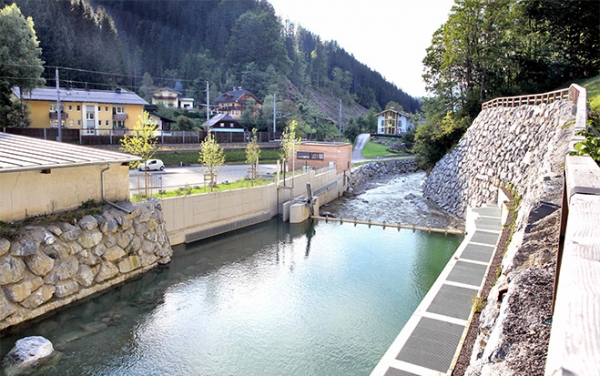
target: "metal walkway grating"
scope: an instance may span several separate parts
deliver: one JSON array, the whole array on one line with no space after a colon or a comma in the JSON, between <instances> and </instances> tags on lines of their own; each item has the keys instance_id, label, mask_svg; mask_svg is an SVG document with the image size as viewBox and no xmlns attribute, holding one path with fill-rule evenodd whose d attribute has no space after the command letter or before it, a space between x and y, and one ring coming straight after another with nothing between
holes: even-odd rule
<instances>
[{"instance_id":1,"label":"metal walkway grating","mask_svg":"<svg viewBox=\"0 0 600 376\"><path fill-rule=\"evenodd\" d=\"M446 372L451 365L452 360L457 347L460 341L464 326L427 318L422 318L410 337L403 347L396 359L412 363L422 367L442 372Z\"/></svg>"},{"instance_id":2,"label":"metal walkway grating","mask_svg":"<svg viewBox=\"0 0 600 376\"><path fill-rule=\"evenodd\" d=\"M427 375L446 373L452 369L454 360L461 346L461 341L469 322L474 298L478 293L488 271L502 227L500 210L496 207L483 207L472 210L475 217L474 223L475 231L468 235L444 269L411 318L373 371L371 376L404 376Z\"/></svg>"}]
</instances>

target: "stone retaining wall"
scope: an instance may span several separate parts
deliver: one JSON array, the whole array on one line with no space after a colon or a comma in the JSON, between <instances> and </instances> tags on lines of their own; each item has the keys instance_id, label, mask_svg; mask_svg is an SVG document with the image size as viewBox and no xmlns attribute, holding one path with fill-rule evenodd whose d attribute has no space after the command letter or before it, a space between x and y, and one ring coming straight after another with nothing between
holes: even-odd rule
<instances>
[{"instance_id":1,"label":"stone retaining wall","mask_svg":"<svg viewBox=\"0 0 600 376\"><path fill-rule=\"evenodd\" d=\"M498 186L514 186L520 195L524 196L532 181L549 170L543 164L556 146L560 145L568 121L574 119L571 101L558 101L551 104L544 104L537 106L501 107L486 109L480 113L454 150L437 163L425 182L424 195L451 213L460 216L464 215L467 205L477 207L484 203L496 202ZM564 155L558 157L564 163Z\"/></svg>"},{"instance_id":2,"label":"stone retaining wall","mask_svg":"<svg viewBox=\"0 0 600 376\"><path fill-rule=\"evenodd\" d=\"M483 110L454 150L443 158L436 166L426 181L424 195L452 213L463 216L467 205L475 206L496 201L499 187L504 186L513 188L522 198L514 233L502 262L500 276L487 297L487 303L479 319L478 336L474 343L467 375L534 374L543 374L546 360L552 317L551 305L558 247L565 159L573 131L568 124L574 117L570 100L536 106L504 107Z\"/></svg>"},{"instance_id":3,"label":"stone retaining wall","mask_svg":"<svg viewBox=\"0 0 600 376\"><path fill-rule=\"evenodd\" d=\"M381 161L367 163L352 170L350 178L350 185L355 188L371 180L388 177L394 177L403 174L416 171L416 164L414 159L403 159L399 160Z\"/></svg>"},{"instance_id":4,"label":"stone retaining wall","mask_svg":"<svg viewBox=\"0 0 600 376\"><path fill-rule=\"evenodd\" d=\"M157 265L169 263L172 252L168 239L161 206L157 199L140 203L123 203L132 214L113 208L106 210L99 216L86 216L75 224L57 223L41 226L26 226L20 232L20 236L12 240L0 238L0 330L33 318L124 281Z\"/></svg>"}]
</instances>

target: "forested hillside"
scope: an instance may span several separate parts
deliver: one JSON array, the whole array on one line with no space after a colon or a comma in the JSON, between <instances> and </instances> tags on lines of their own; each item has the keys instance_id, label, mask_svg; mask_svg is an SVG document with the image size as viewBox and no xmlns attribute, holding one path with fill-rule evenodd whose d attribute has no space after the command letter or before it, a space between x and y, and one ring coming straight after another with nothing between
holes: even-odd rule
<instances>
[{"instance_id":1,"label":"forested hillside","mask_svg":"<svg viewBox=\"0 0 600 376\"><path fill-rule=\"evenodd\" d=\"M425 67L424 79L432 96L425 101L424 106L426 117L425 126L419 128L416 135L415 149L421 156L421 167L431 167L453 147L480 111L482 103L496 97L540 93L567 87L574 81L595 76L600 73L600 2L583 0L494 0L456 0L448 19L433 35L431 45L423 62Z\"/></svg>"},{"instance_id":2,"label":"forested hillside","mask_svg":"<svg viewBox=\"0 0 600 376\"><path fill-rule=\"evenodd\" d=\"M419 102L388 82L379 74L358 61L334 41L323 41L320 37L301 27L278 19L271 4L264 0L144 1L112 0L15 0L23 15L32 17L46 66L77 68L60 70L61 78L73 86L105 89L120 86L132 89L147 98L153 89L164 86L176 87L200 103L206 102L206 81L210 83L210 99L237 86L249 90L266 103L273 100L272 94L277 92L278 109L287 109L291 116L297 116L309 126L318 126L320 122L337 123L337 113L324 113L310 100L317 91L336 101L341 98L345 108L354 108L354 113L358 113L356 102L365 108L382 109L391 101L398 102L408 113L419 110ZM257 127L269 128L269 117L255 120ZM53 83L54 70L46 69L43 76ZM11 4L13 0L0 0L0 4Z\"/></svg>"}]
</instances>

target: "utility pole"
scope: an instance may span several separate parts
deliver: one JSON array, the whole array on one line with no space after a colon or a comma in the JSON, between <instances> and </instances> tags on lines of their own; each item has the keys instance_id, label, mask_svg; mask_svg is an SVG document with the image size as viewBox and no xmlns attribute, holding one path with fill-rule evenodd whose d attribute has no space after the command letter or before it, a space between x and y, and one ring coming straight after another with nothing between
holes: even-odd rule
<instances>
[{"instance_id":1,"label":"utility pole","mask_svg":"<svg viewBox=\"0 0 600 376\"><path fill-rule=\"evenodd\" d=\"M274 133L273 137L275 137L276 129L276 93L274 93L274 100L273 105L274 103L273 112L273 133Z\"/></svg>"},{"instance_id":2,"label":"utility pole","mask_svg":"<svg viewBox=\"0 0 600 376\"><path fill-rule=\"evenodd\" d=\"M59 74L58 69L56 66L55 71L56 88L57 100L57 112L58 132L57 142L62 142L61 116L60 98L59 83Z\"/></svg>"},{"instance_id":3,"label":"utility pole","mask_svg":"<svg viewBox=\"0 0 600 376\"><path fill-rule=\"evenodd\" d=\"M210 118L210 98L209 85L209 81L206 81L206 96L207 100L206 104L207 110L207 129L208 127L208 126Z\"/></svg>"},{"instance_id":4,"label":"utility pole","mask_svg":"<svg viewBox=\"0 0 600 376\"><path fill-rule=\"evenodd\" d=\"M341 140L342 132L342 101L343 100L339 99L339 115L338 119L339 131L340 138Z\"/></svg>"}]
</instances>

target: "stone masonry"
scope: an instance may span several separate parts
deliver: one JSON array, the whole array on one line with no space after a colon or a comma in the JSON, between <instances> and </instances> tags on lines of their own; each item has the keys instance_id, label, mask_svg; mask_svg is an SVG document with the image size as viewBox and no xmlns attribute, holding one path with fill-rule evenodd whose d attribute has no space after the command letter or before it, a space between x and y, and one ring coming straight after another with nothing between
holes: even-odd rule
<instances>
[{"instance_id":1,"label":"stone masonry","mask_svg":"<svg viewBox=\"0 0 600 376\"><path fill-rule=\"evenodd\" d=\"M405 173L414 172L416 168L416 164L414 159L399 159L401 160L377 161L364 164L352 170L350 178L350 185L354 188L372 180L388 177L395 177Z\"/></svg>"},{"instance_id":2,"label":"stone masonry","mask_svg":"<svg viewBox=\"0 0 600 376\"><path fill-rule=\"evenodd\" d=\"M525 196L531 181L544 172L540 169L558 143L557 139L564 131L568 131L567 121L573 119L571 102L565 100L537 106L501 107L483 110L475 120L453 151L438 162L427 179L424 189L424 196L432 200L446 210L458 216L463 216L468 205L478 207L483 203L496 202L497 192L499 186L513 186L521 196Z\"/></svg>"},{"instance_id":3,"label":"stone masonry","mask_svg":"<svg viewBox=\"0 0 600 376\"><path fill-rule=\"evenodd\" d=\"M424 194L448 211L463 216L467 205L476 206L497 201L498 187L507 187L518 193L522 198L514 233L500 267L498 280L487 297L487 304L481 314L477 338L474 343L467 375L543 374L551 326L552 311L551 306L558 244L564 175L564 162L573 131L568 125L573 118L571 101L559 101L538 106L504 107L483 110L454 150L440 161L427 179Z\"/></svg>"},{"instance_id":4,"label":"stone masonry","mask_svg":"<svg viewBox=\"0 0 600 376\"><path fill-rule=\"evenodd\" d=\"M132 214L113 208L106 210L99 216L85 216L75 224L63 223L54 223L42 226L28 226L23 228L15 239L0 238L0 330L33 318L124 281L157 265L168 263L172 254L160 205L157 199L140 203L124 203Z\"/></svg>"}]
</instances>

